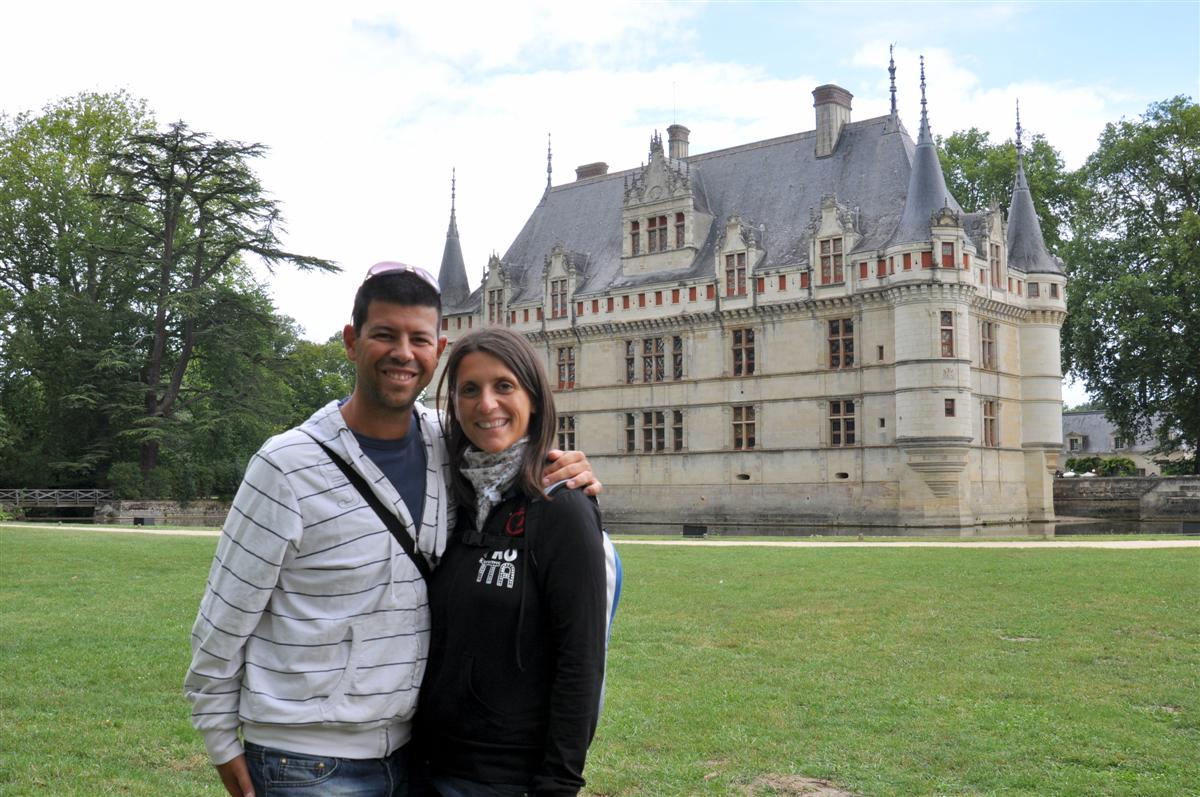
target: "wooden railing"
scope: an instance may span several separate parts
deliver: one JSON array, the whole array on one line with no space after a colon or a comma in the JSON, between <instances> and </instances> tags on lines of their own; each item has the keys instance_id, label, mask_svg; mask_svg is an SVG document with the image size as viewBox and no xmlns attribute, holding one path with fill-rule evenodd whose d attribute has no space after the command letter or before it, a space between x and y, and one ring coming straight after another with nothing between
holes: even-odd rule
<instances>
[{"instance_id":1,"label":"wooden railing","mask_svg":"<svg viewBox=\"0 0 1200 797\"><path fill-rule=\"evenodd\" d=\"M92 489L53 489L17 488L15 489L0 489L0 507L94 507L104 502L113 500L112 490Z\"/></svg>"}]
</instances>

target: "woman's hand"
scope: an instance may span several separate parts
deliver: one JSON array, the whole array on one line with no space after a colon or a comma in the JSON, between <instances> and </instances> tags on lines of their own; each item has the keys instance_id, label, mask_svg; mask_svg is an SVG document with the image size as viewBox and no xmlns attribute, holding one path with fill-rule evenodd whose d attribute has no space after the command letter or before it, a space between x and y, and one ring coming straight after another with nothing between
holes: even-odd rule
<instances>
[{"instance_id":1,"label":"woman's hand","mask_svg":"<svg viewBox=\"0 0 1200 797\"><path fill-rule=\"evenodd\" d=\"M566 479L568 488L583 487L585 494L592 497L599 495L603 489L602 483L595 477L585 454L581 451L565 451L551 448L547 455L547 463L543 478L543 488Z\"/></svg>"}]
</instances>

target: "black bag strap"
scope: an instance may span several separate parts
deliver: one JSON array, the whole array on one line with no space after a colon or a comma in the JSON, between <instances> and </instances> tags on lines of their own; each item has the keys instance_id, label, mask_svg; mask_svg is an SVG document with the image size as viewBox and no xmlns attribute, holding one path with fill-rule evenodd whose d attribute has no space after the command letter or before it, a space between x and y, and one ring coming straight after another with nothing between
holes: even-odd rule
<instances>
[{"instance_id":1,"label":"black bag strap","mask_svg":"<svg viewBox=\"0 0 1200 797\"><path fill-rule=\"evenodd\" d=\"M362 476L345 461L322 442L314 437L313 439L339 468L349 481L360 493L370 506L374 510L403 549L426 581L430 579L432 572L428 562L420 552L415 549L414 542L396 515L387 509Z\"/></svg>"}]
</instances>

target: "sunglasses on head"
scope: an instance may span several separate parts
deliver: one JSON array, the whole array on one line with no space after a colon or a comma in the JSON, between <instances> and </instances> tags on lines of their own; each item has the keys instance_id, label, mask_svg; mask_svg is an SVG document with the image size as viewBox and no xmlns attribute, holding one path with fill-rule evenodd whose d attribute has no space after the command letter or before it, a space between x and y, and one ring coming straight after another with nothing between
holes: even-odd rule
<instances>
[{"instance_id":1,"label":"sunglasses on head","mask_svg":"<svg viewBox=\"0 0 1200 797\"><path fill-rule=\"evenodd\" d=\"M440 286L436 278L429 272L422 268L392 261L385 261L374 264L367 272L364 282L376 277L388 274L401 273L410 273L423 280L440 295Z\"/></svg>"}]
</instances>

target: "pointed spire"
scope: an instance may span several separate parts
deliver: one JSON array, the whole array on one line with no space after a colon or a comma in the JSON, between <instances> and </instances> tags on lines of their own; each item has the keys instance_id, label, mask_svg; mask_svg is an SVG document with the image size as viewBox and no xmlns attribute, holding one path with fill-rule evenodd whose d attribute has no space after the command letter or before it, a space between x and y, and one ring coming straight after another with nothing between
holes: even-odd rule
<instances>
[{"instance_id":1,"label":"pointed spire","mask_svg":"<svg viewBox=\"0 0 1200 797\"><path fill-rule=\"evenodd\" d=\"M894 59L894 43L889 46L889 63L890 87L891 105L890 114L894 119L898 114L897 106L896 83L896 69Z\"/></svg>"},{"instance_id":2,"label":"pointed spire","mask_svg":"<svg viewBox=\"0 0 1200 797\"><path fill-rule=\"evenodd\" d=\"M1007 236L1008 262L1010 266L1028 273L1040 273L1063 274L1062 269L1058 261L1047 250L1024 170L1024 156L1018 101L1016 135L1017 163L1012 200L1009 210Z\"/></svg>"},{"instance_id":3,"label":"pointed spire","mask_svg":"<svg viewBox=\"0 0 1200 797\"><path fill-rule=\"evenodd\" d=\"M551 189L552 165L551 135L548 131L547 138L547 179L546 190L548 193Z\"/></svg>"},{"instance_id":4,"label":"pointed spire","mask_svg":"<svg viewBox=\"0 0 1200 797\"><path fill-rule=\"evenodd\" d=\"M456 217L456 169L452 169L451 209L446 241L438 275L438 280L442 293L443 312L452 312L470 295L470 290L460 243Z\"/></svg>"},{"instance_id":5,"label":"pointed spire","mask_svg":"<svg viewBox=\"0 0 1200 797\"><path fill-rule=\"evenodd\" d=\"M1016 102L1016 135L1017 169L1016 178L1014 189L1021 188L1028 189L1024 168L1024 151L1022 137L1022 130L1020 122L1019 103L1019 98Z\"/></svg>"},{"instance_id":6,"label":"pointed spire","mask_svg":"<svg viewBox=\"0 0 1200 797\"><path fill-rule=\"evenodd\" d=\"M928 122L923 55L921 61L921 126L916 147L912 157L910 178L902 216L891 239L891 244L931 241L931 216L944 207L961 215L963 210L948 190Z\"/></svg>"},{"instance_id":7,"label":"pointed spire","mask_svg":"<svg viewBox=\"0 0 1200 797\"><path fill-rule=\"evenodd\" d=\"M662 154L663 150L662 140L657 128L652 135L650 146L650 158L652 161L655 150L661 154Z\"/></svg>"},{"instance_id":8,"label":"pointed spire","mask_svg":"<svg viewBox=\"0 0 1200 797\"><path fill-rule=\"evenodd\" d=\"M1016 101L1016 146L1019 159L1023 156L1022 131L1020 120L1019 103L1019 97Z\"/></svg>"},{"instance_id":9,"label":"pointed spire","mask_svg":"<svg viewBox=\"0 0 1200 797\"><path fill-rule=\"evenodd\" d=\"M932 139L928 119L926 93L926 89L925 68L923 54L920 57L920 79L921 101L921 116L918 140L917 144L932 143Z\"/></svg>"},{"instance_id":10,"label":"pointed spire","mask_svg":"<svg viewBox=\"0 0 1200 797\"><path fill-rule=\"evenodd\" d=\"M458 234L456 219L456 168L452 168L451 212L449 226L447 236L457 238Z\"/></svg>"}]
</instances>

